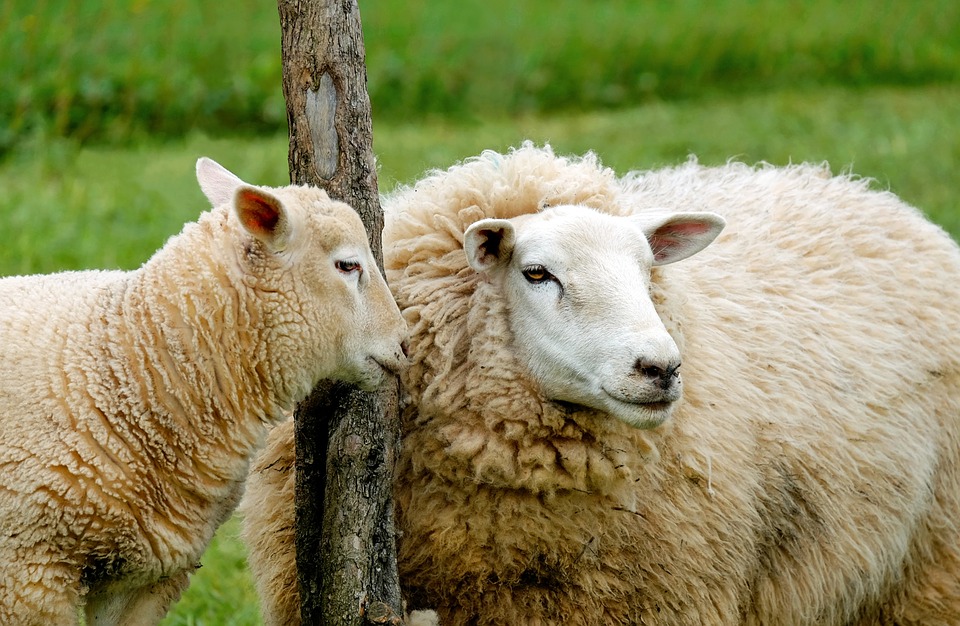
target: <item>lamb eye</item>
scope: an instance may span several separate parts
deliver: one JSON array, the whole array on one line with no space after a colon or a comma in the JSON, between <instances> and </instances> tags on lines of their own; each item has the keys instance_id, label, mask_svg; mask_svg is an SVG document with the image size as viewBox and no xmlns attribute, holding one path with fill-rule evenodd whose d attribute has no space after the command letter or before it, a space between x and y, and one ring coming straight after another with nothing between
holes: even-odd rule
<instances>
[{"instance_id":1,"label":"lamb eye","mask_svg":"<svg viewBox=\"0 0 960 626\"><path fill-rule=\"evenodd\" d=\"M541 283L551 279L552 276L543 266L535 265L527 267L522 270L523 275L527 281L533 284Z\"/></svg>"},{"instance_id":2,"label":"lamb eye","mask_svg":"<svg viewBox=\"0 0 960 626\"><path fill-rule=\"evenodd\" d=\"M362 271L362 267L358 261L348 260L338 260L335 264L336 268L341 272L347 274L354 272Z\"/></svg>"}]
</instances>

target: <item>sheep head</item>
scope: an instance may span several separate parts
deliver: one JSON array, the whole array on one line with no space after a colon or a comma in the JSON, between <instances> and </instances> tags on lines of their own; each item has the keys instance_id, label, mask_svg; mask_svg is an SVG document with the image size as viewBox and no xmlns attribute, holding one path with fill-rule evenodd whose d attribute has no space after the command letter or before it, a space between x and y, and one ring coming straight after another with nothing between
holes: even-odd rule
<instances>
[{"instance_id":1,"label":"sheep head","mask_svg":"<svg viewBox=\"0 0 960 626\"><path fill-rule=\"evenodd\" d=\"M699 252L715 239L725 225L721 217L710 213L643 214L624 217L608 215L582 206L560 206L510 219L484 219L472 224L465 232L464 245L470 267L498 284L506 300L515 350L549 400L572 403L603 411L636 428L653 428L666 421L681 394L680 351L658 315L650 296L651 267L676 262Z\"/></svg>"},{"instance_id":2,"label":"sheep head","mask_svg":"<svg viewBox=\"0 0 960 626\"><path fill-rule=\"evenodd\" d=\"M227 207L228 221L237 236L229 238L243 283L257 293L258 325L262 327L265 349L278 356L269 360L277 370L270 373L286 381L287 392L295 401L305 396L320 379L326 378L355 383L367 390L374 389L404 364L403 344L407 328L372 255L362 221L350 206L330 199L322 189L305 186L272 188L249 185L210 159L202 158L197 162L197 175L201 188L215 207Z\"/></svg>"}]
</instances>

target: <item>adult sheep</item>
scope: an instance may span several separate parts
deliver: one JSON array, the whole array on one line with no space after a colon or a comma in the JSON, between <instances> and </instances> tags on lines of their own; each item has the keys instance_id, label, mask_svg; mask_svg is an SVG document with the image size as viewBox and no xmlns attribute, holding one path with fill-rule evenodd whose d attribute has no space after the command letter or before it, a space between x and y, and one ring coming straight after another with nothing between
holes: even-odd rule
<instances>
[{"instance_id":1,"label":"adult sheep","mask_svg":"<svg viewBox=\"0 0 960 626\"><path fill-rule=\"evenodd\" d=\"M174 237L137 271L88 271L0 279L0 624L39 626L76 625L78 605L85 604L86 624L156 624L184 589L214 531L228 517L240 498L250 459L269 429L323 377L343 379L372 389L401 364L405 325L372 257L361 220L349 206L330 200L322 190L305 187L266 188L248 185L212 161L202 158L197 165L198 182L215 207Z\"/></svg>"},{"instance_id":2,"label":"adult sheep","mask_svg":"<svg viewBox=\"0 0 960 626\"><path fill-rule=\"evenodd\" d=\"M809 165L704 167L694 163L617 178L592 157L567 158L527 145L506 155L490 153L430 176L388 200L384 239L388 281L411 328L409 370L401 377L408 391L396 488L401 582L410 607L437 609L441 624L667 624L958 624L960 616L960 253L948 236L890 193L871 191L869 183ZM268 624L297 624L292 538L276 530L292 525L291 434L286 426L272 432L246 497L246 534ZM708 243L720 224L705 211L718 213L727 223L718 240L691 259L662 266Z\"/></svg>"}]
</instances>

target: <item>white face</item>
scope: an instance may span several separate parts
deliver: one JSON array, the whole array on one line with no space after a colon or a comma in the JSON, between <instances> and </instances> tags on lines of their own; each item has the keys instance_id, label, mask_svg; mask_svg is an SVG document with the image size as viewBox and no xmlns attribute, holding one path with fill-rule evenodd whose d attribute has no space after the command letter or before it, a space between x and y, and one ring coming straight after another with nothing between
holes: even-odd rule
<instances>
[{"instance_id":1,"label":"white face","mask_svg":"<svg viewBox=\"0 0 960 626\"><path fill-rule=\"evenodd\" d=\"M649 296L651 267L679 260L702 249L716 237L723 225L722 219L710 213L622 217L609 216L584 207L562 206L509 220L483 220L472 225L465 234L465 245L470 265L501 285L507 301L516 350L549 400L569 402L603 411L637 428L653 428L667 419L681 394L681 354L659 317Z\"/></svg>"}]
</instances>

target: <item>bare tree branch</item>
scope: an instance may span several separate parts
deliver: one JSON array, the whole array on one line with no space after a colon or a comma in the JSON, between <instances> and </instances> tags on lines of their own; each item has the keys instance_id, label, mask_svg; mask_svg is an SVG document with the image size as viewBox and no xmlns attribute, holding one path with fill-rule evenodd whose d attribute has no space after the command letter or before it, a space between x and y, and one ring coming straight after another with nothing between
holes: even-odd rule
<instances>
[{"instance_id":1,"label":"bare tree branch","mask_svg":"<svg viewBox=\"0 0 960 626\"><path fill-rule=\"evenodd\" d=\"M296 549L303 624L355 625L390 622L401 610L393 525L392 474L398 428L396 387L372 395L344 385L323 384L295 411L296 477ZM370 104L366 88L365 56L359 12L356 0L278 0L282 34L283 91L286 100L290 140L289 159L291 183L322 186L331 196L354 206L365 223L376 260L382 265L381 233L383 220L377 187Z\"/></svg>"}]
</instances>

